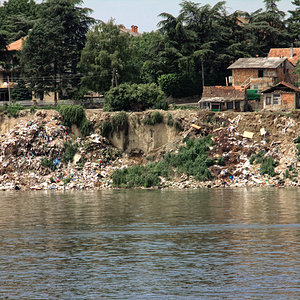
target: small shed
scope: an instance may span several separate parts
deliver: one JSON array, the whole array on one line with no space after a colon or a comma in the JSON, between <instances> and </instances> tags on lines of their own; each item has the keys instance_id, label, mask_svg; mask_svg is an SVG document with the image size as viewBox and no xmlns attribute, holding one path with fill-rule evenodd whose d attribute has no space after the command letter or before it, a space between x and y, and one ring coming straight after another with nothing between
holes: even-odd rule
<instances>
[{"instance_id":1,"label":"small shed","mask_svg":"<svg viewBox=\"0 0 300 300\"><path fill-rule=\"evenodd\" d=\"M224 87L226 86L204 86L203 89L202 97L199 102L200 108L209 110L214 111L222 111L227 110L240 111L244 111L246 99L246 93L244 89L236 88L232 86Z\"/></svg>"},{"instance_id":2,"label":"small shed","mask_svg":"<svg viewBox=\"0 0 300 300\"><path fill-rule=\"evenodd\" d=\"M289 83L285 82L281 82L276 85L267 89L262 91L263 103L263 108L267 110L286 110L300 108L300 101L299 97L300 93L300 89Z\"/></svg>"}]
</instances>

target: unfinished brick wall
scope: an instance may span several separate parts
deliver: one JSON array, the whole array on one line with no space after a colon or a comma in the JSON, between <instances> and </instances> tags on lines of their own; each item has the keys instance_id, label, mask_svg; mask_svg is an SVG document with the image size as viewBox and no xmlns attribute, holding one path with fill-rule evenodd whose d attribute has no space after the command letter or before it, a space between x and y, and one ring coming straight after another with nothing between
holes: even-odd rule
<instances>
[{"instance_id":1,"label":"unfinished brick wall","mask_svg":"<svg viewBox=\"0 0 300 300\"><path fill-rule=\"evenodd\" d=\"M240 86L248 82L249 78L252 77L257 78L258 76L258 70L256 69L233 69L232 72L233 82L233 86Z\"/></svg>"},{"instance_id":2,"label":"unfinished brick wall","mask_svg":"<svg viewBox=\"0 0 300 300\"><path fill-rule=\"evenodd\" d=\"M289 108L294 109L295 107L295 93L281 93L281 104L286 107Z\"/></svg>"}]
</instances>

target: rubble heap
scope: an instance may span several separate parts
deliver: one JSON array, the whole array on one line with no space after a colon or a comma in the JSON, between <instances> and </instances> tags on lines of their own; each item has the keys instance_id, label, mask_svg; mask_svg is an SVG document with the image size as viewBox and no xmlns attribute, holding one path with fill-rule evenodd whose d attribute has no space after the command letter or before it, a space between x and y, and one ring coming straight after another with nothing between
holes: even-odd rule
<instances>
[{"instance_id":1,"label":"rubble heap","mask_svg":"<svg viewBox=\"0 0 300 300\"><path fill-rule=\"evenodd\" d=\"M107 139L99 135L92 135L84 139L70 136L66 127L62 125L61 117L58 112L54 111L48 112L39 111L28 118L21 118L15 126L0 136L0 190L25 190L30 189L34 190L47 189L82 189L102 187L109 187L108 175L115 169L114 165L119 166L122 164L122 160L116 159L120 155L119 151L112 146ZM73 162L64 162L65 148L65 143L70 141L79 146ZM110 164L112 159L114 159L114 163ZM44 162L48 162L48 166Z\"/></svg>"}]
</instances>

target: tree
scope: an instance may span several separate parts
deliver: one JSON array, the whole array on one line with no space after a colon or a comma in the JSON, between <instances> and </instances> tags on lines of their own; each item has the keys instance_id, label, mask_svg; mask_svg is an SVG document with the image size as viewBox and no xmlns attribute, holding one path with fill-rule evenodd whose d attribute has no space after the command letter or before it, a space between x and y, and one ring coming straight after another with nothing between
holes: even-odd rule
<instances>
[{"instance_id":1,"label":"tree","mask_svg":"<svg viewBox=\"0 0 300 300\"><path fill-rule=\"evenodd\" d=\"M37 12L40 4L36 4L33 0L8 0L10 1L5 1L2 7L0 7L0 25L1 29L6 35L9 43L17 40L27 35L29 30L32 28L37 18Z\"/></svg>"},{"instance_id":2,"label":"tree","mask_svg":"<svg viewBox=\"0 0 300 300\"><path fill-rule=\"evenodd\" d=\"M61 98L74 92L76 86L79 82L77 74L77 65L80 59L80 54L85 44L86 38L86 34L93 19L88 16L92 10L85 8L81 8L75 5L82 4L81 0L47 0L41 4L41 8L38 15L39 18L26 40L25 44L21 53L24 74L26 75L33 91L42 97L44 92L54 92L54 100L57 104L57 93Z\"/></svg>"},{"instance_id":3,"label":"tree","mask_svg":"<svg viewBox=\"0 0 300 300\"><path fill-rule=\"evenodd\" d=\"M295 0L291 2L293 3L292 4L296 6L296 9L294 10L289 11L289 13L292 15L288 18L287 22L289 34L291 38L291 42L295 44L295 46L299 46L300 44L300 0Z\"/></svg>"},{"instance_id":4,"label":"tree","mask_svg":"<svg viewBox=\"0 0 300 300\"><path fill-rule=\"evenodd\" d=\"M82 85L90 90L103 93L108 90L111 86L115 86L119 83L128 81L130 77L131 66L130 62L133 48L130 42L131 37L126 33L120 32L120 26L115 24L113 18L107 23L102 22L98 24L88 32L86 45L82 51L79 66L80 69L84 74L82 78Z\"/></svg>"},{"instance_id":5,"label":"tree","mask_svg":"<svg viewBox=\"0 0 300 300\"><path fill-rule=\"evenodd\" d=\"M258 10L251 14L248 14L249 23L244 25L245 27L251 34L253 49L257 52L252 55L266 56L271 48L275 48L284 47L289 43L289 39L287 29L284 21L285 13L279 10L276 3L280 0L265 0L266 9L264 12L262 9Z\"/></svg>"},{"instance_id":6,"label":"tree","mask_svg":"<svg viewBox=\"0 0 300 300\"><path fill-rule=\"evenodd\" d=\"M164 94L158 86L154 83L150 84L133 84L125 83L110 89L105 95L105 102L104 109L110 111L139 111L151 108L156 109L168 109L168 102L166 99Z\"/></svg>"},{"instance_id":7,"label":"tree","mask_svg":"<svg viewBox=\"0 0 300 300\"><path fill-rule=\"evenodd\" d=\"M17 101L24 100L30 100L32 97L31 91L27 88L24 80L23 79L19 79L17 82L17 84L12 90L12 96L11 94L12 99Z\"/></svg>"}]
</instances>

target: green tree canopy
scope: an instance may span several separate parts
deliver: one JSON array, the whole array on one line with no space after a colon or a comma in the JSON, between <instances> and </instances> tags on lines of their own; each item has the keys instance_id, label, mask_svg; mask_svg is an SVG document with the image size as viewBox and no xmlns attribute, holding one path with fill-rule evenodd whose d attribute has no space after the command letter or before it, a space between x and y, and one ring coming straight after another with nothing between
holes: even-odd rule
<instances>
[{"instance_id":1,"label":"green tree canopy","mask_svg":"<svg viewBox=\"0 0 300 300\"><path fill-rule=\"evenodd\" d=\"M115 24L112 18L110 21L106 23L102 22L93 27L87 34L87 42L82 52L79 67L83 74L82 83L83 86L91 90L99 92L105 92L112 86L129 80L132 67L130 63L133 52L133 48L130 42L131 37L126 33L120 32L120 26Z\"/></svg>"},{"instance_id":2,"label":"green tree canopy","mask_svg":"<svg viewBox=\"0 0 300 300\"><path fill-rule=\"evenodd\" d=\"M68 95L73 92L76 84L78 84L77 69L77 65L80 59L80 54L85 44L86 38L86 34L93 19L89 17L90 9L78 7L77 5L82 3L82 1L76 0L47 0L41 4L41 8L38 15L39 19L35 24L26 41L22 51L21 56L24 73L33 91L42 96L44 92L54 92L55 97L54 100L57 101L57 93L61 97Z\"/></svg>"}]
</instances>

